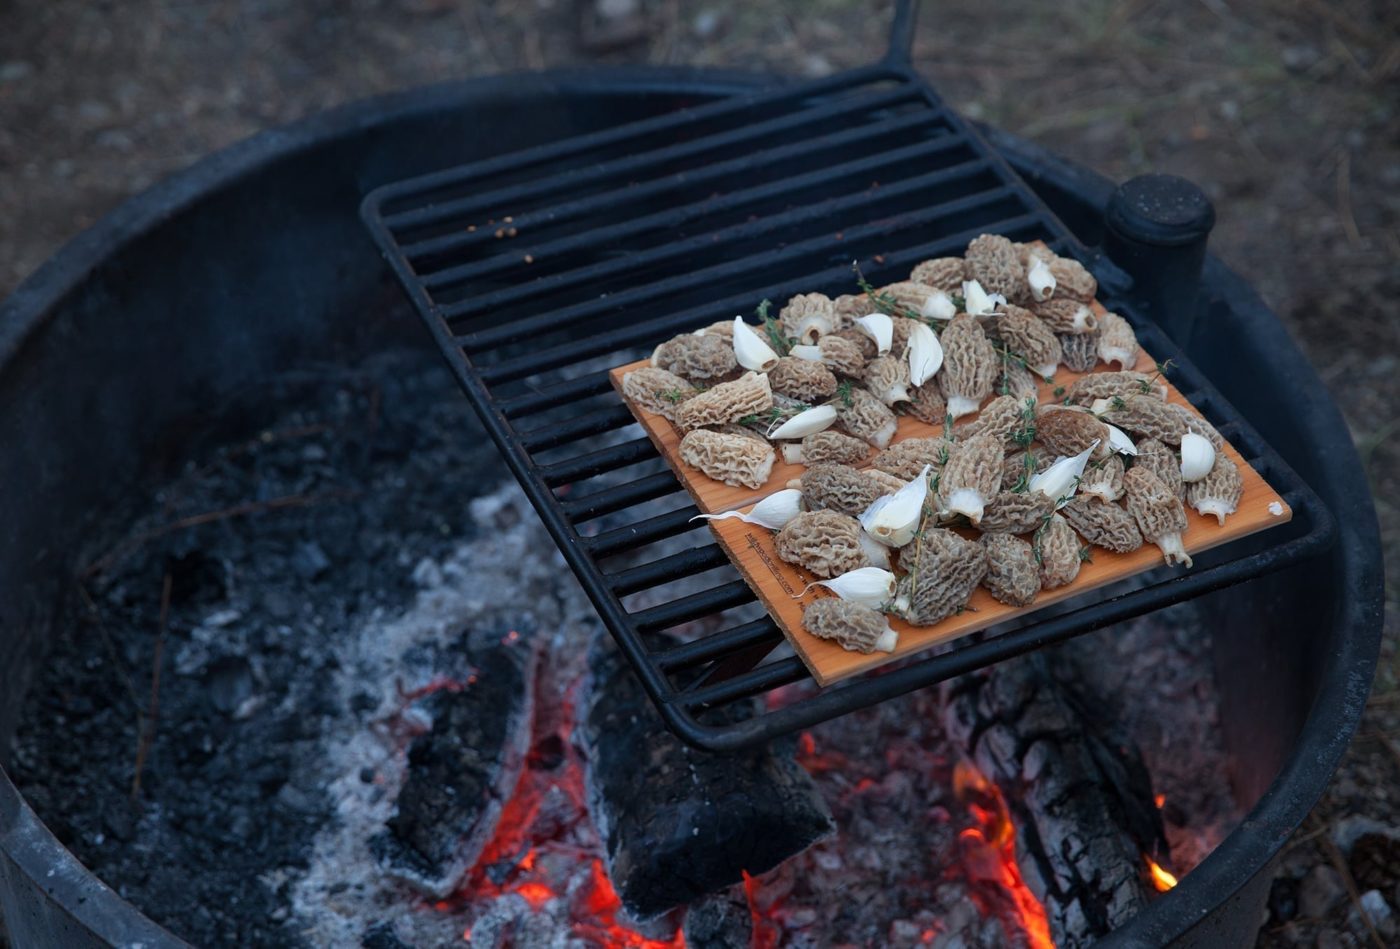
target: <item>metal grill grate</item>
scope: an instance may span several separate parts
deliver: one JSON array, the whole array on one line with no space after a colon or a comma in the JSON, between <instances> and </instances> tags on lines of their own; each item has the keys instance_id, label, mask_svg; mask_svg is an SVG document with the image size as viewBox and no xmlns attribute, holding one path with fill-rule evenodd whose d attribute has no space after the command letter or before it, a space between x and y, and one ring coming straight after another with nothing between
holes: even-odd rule
<instances>
[{"instance_id":1,"label":"metal grill grate","mask_svg":"<svg viewBox=\"0 0 1400 949\"><path fill-rule=\"evenodd\" d=\"M1265 573L1316 553L1331 541L1332 525L1320 502L1205 381L1158 328L1136 316L1129 301L1104 295L1104 302L1130 319L1148 351L1174 361L1173 381L1292 505L1296 518L1269 547L1245 541L1202 557L1197 569L1045 618L1044 613L946 652L853 680L737 723L710 720L707 710L809 678L796 656L771 657L783 637L700 522L689 521L697 510L608 384L607 368L634 360L671 335L800 292L850 293L853 258L877 284L901 278L921 259L959 252L985 231L1035 241L1091 263L1089 254L988 145L898 57L899 43L886 62L822 80L740 96L379 188L365 198L361 214L525 491L670 727L691 743L720 751L762 741L1011 656ZM696 620L709 630L681 646L657 633ZM694 546L676 551L674 538L693 532Z\"/></svg>"}]
</instances>

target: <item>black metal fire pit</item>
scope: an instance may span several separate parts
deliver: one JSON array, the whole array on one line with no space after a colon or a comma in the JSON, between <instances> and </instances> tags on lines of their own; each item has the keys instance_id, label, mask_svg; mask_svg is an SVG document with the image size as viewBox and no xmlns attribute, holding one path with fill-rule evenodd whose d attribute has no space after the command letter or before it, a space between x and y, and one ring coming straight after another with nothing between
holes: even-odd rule
<instances>
[{"instance_id":1,"label":"black metal fire pit","mask_svg":"<svg viewBox=\"0 0 1400 949\"><path fill-rule=\"evenodd\" d=\"M355 219L360 198L381 184L772 85L773 78L672 69L532 74L437 87L356 105L237 145L131 202L72 243L0 307L0 445L0 524L0 765L52 629L68 620L58 605L76 567L71 555L91 517L217 413L233 428L263 381L307 361L351 361L390 338L412 338L418 331L400 304L398 289ZM1321 498L1336 521L1336 543L1310 559L1210 598L1212 645L1222 687L1224 741L1236 765L1235 791L1250 810L1245 822L1174 890L1105 942L1114 945L1233 945L1248 942L1258 925L1271 860L1319 796L1361 716L1377 654L1381 612L1379 546L1367 489L1342 421L1318 380L1269 311L1239 278L1208 257L1186 354L1223 395ZM0 773L0 928L16 946L167 946L181 944L86 871L54 838ZM1084 247L1103 247L1112 184L993 131L991 140Z\"/></svg>"}]
</instances>

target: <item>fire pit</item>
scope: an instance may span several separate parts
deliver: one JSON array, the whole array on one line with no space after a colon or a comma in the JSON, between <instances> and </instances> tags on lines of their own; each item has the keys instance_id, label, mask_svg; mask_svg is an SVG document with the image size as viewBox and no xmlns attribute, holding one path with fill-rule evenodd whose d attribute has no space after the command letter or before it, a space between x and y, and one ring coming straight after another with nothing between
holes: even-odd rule
<instances>
[{"instance_id":1,"label":"fire pit","mask_svg":"<svg viewBox=\"0 0 1400 949\"><path fill-rule=\"evenodd\" d=\"M473 82L363 104L245 143L134 201L65 251L0 308L0 433L15 450L0 457L7 529L0 538L0 760L32 790L39 814L0 776L0 928L17 945L179 945L151 916L194 941L284 939L389 946L470 937L474 945L570 938L599 945L773 944L822 936L915 945L957 935L969 944L1043 944L1049 911L1014 853L1035 851L1050 807L1027 787L1002 790L996 760L971 750L999 712L999 691L977 680L880 704L759 751L743 770L766 778L741 792L751 802L778 788L809 804L793 847L823 837L828 807L839 833L774 869L772 856L743 854L751 878L710 898L629 890L624 856L668 849L615 839L603 814L625 799L624 823L654 802L630 799L597 763L616 755L606 724L651 713L645 698L599 643L591 610L494 460L483 456L448 381L425 368L417 328L354 219L359 198L383 182L733 95L765 79L634 69ZM1365 487L1340 420L1308 367L1248 287L1208 258L1188 355L1329 505L1339 537L1325 555L1013 667L1019 683L1072 680L1118 709L1157 787L1181 884L1115 925L1103 945L1238 944L1257 929L1270 860L1312 804L1351 734L1369 686L1379 627L1379 550ZM162 889L127 872L138 865L189 867L180 840L220 846L202 810L256 824L264 810L289 854L248 846L265 863L188 882L217 913L151 900ZM1021 143L994 141L1084 244L1102 246L1111 185ZM428 791L465 772L475 766L498 805L486 839L470 840L474 814L407 793L420 773ZM103 768L121 771L107 821L53 804ZM432 815L421 852L446 839L430 866L396 861L391 838L413 839L415 815ZM689 912L638 925L620 912L621 901L690 902ZM476 706L485 669L502 688L494 724ZM1143 714L1184 704L1193 711L1155 736ZM178 818L143 805L121 818L138 775L141 799L179 803ZM1074 712L1070 696L1035 685L1047 716ZM837 887L861 895L868 915L838 913ZM232 828L222 844L230 861L257 827ZM130 700L103 673L134 669ZM652 761L666 768L692 754L673 744ZM160 707L150 707L152 667L165 669ZM1113 745L1111 736L1082 734L1066 747ZM92 753L59 758L52 748L82 740ZM236 758L228 734L261 741ZM125 654L124 623L148 636ZM694 836L720 837L702 811ZM255 878L241 894L226 879ZM529 602L497 602L503 588Z\"/></svg>"}]
</instances>

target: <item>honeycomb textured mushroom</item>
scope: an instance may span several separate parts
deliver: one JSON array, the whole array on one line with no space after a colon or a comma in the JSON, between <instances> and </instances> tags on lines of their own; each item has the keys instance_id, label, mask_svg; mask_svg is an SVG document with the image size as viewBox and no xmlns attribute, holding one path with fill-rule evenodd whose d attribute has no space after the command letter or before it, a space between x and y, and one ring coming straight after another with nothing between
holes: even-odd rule
<instances>
[{"instance_id":1,"label":"honeycomb textured mushroom","mask_svg":"<svg viewBox=\"0 0 1400 949\"><path fill-rule=\"evenodd\" d=\"M948 530L935 528L926 531L901 550L901 563L909 564L909 572L899 580L896 590L895 605L900 614L912 624L922 626L933 625L962 610L987 571L987 556L982 546Z\"/></svg>"},{"instance_id":2,"label":"honeycomb textured mushroom","mask_svg":"<svg viewBox=\"0 0 1400 949\"><path fill-rule=\"evenodd\" d=\"M1062 515L1055 513L1050 516L1036 533L1032 541L1039 562L1042 585L1046 590L1064 586L1074 581L1078 574L1081 564L1079 538Z\"/></svg>"},{"instance_id":3,"label":"honeycomb textured mushroom","mask_svg":"<svg viewBox=\"0 0 1400 949\"><path fill-rule=\"evenodd\" d=\"M1010 452L1003 458L1001 489L1010 491L1020 485L1024 486L1032 475L1043 471L1053 463L1054 457L1048 452L1042 451L1038 453L1027 451Z\"/></svg>"},{"instance_id":4,"label":"honeycomb textured mushroom","mask_svg":"<svg viewBox=\"0 0 1400 949\"><path fill-rule=\"evenodd\" d=\"M1051 330L1058 334L1076 334L1092 332L1098 328L1098 319L1090 308L1084 303L1074 299L1061 296L1057 289L1057 295L1050 300L1032 306L1032 312L1046 323Z\"/></svg>"},{"instance_id":5,"label":"honeycomb textured mushroom","mask_svg":"<svg viewBox=\"0 0 1400 949\"><path fill-rule=\"evenodd\" d=\"M986 554L987 571L981 582L997 601L1015 607L1031 605L1041 588L1041 579L1033 548L1030 543L1009 533L984 533L979 541Z\"/></svg>"},{"instance_id":6,"label":"honeycomb textured mushroom","mask_svg":"<svg viewBox=\"0 0 1400 949\"><path fill-rule=\"evenodd\" d=\"M750 372L736 380L719 384L683 402L677 410L677 422L686 430L738 421L747 416L760 414L774 407L774 400L767 376L756 372Z\"/></svg>"},{"instance_id":7,"label":"honeycomb textured mushroom","mask_svg":"<svg viewBox=\"0 0 1400 949\"><path fill-rule=\"evenodd\" d=\"M1097 280L1075 259L1055 256L1048 261L1049 270L1056 282L1056 297L1071 299L1086 303L1093 301L1097 291Z\"/></svg>"},{"instance_id":8,"label":"honeycomb textured mushroom","mask_svg":"<svg viewBox=\"0 0 1400 949\"><path fill-rule=\"evenodd\" d=\"M1103 501L1095 497L1081 495L1072 499L1062 508L1060 513L1079 535L1092 544L1116 553L1130 553L1143 545L1143 537L1133 517L1120 505Z\"/></svg>"},{"instance_id":9,"label":"honeycomb textured mushroom","mask_svg":"<svg viewBox=\"0 0 1400 949\"><path fill-rule=\"evenodd\" d=\"M733 486L756 488L762 487L771 473L775 458L772 446L759 440L738 435L702 429L687 432L680 442L679 451L681 460L711 478Z\"/></svg>"},{"instance_id":10,"label":"honeycomb textured mushroom","mask_svg":"<svg viewBox=\"0 0 1400 949\"><path fill-rule=\"evenodd\" d=\"M877 454L871 466L906 481L918 476L926 465L938 471L949 460L952 443L942 438L909 438L893 445Z\"/></svg>"},{"instance_id":11,"label":"honeycomb textured mushroom","mask_svg":"<svg viewBox=\"0 0 1400 949\"><path fill-rule=\"evenodd\" d=\"M868 363L864 378L864 385L867 390L887 405L892 406L899 402L907 402L911 401L909 364L906 359L892 355L879 357Z\"/></svg>"},{"instance_id":12,"label":"honeycomb textured mushroom","mask_svg":"<svg viewBox=\"0 0 1400 949\"><path fill-rule=\"evenodd\" d=\"M1142 466L1135 466L1124 475L1128 511L1133 517L1145 540L1156 545L1161 551L1168 564L1178 563L1189 567L1193 564L1183 545L1182 534L1187 528L1187 519L1181 500L1154 474Z\"/></svg>"},{"instance_id":13,"label":"honeycomb textured mushroom","mask_svg":"<svg viewBox=\"0 0 1400 949\"><path fill-rule=\"evenodd\" d=\"M819 402L832 396L837 390L838 382L831 370L821 363L788 356L781 358L767 373L772 392L796 399L808 404Z\"/></svg>"},{"instance_id":14,"label":"honeycomb textured mushroom","mask_svg":"<svg viewBox=\"0 0 1400 949\"><path fill-rule=\"evenodd\" d=\"M944 362L938 377L949 414L955 419L976 412L983 401L992 393L1000 362L994 349L975 317L963 313L952 320L942 334L941 343L944 350Z\"/></svg>"},{"instance_id":15,"label":"honeycomb textured mushroom","mask_svg":"<svg viewBox=\"0 0 1400 949\"><path fill-rule=\"evenodd\" d=\"M1182 435L1187 431L1185 420L1165 403L1149 395L1139 393L1125 398L1118 397L1111 400L1109 410L1103 414L1103 420L1133 435L1155 439L1172 446L1180 445Z\"/></svg>"},{"instance_id":16,"label":"honeycomb textured mushroom","mask_svg":"<svg viewBox=\"0 0 1400 949\"><path fill-rule=\"evenodd\" d=\"M870 446L861 440L840 432L827 430L806 436L799 443L783 445L784 460L792 464L814 465L824 463L855 464L864 460L868 454Z\"/></svg>"},{"instance_id":17,"label":"honeycomb textured mushroom","mask_svg":"<svg viewBox=\"0 0 1400 949\"><path fill-rule=\"evenodd\" d=\"M983 234L969 243L965 256L965 267L970 279L977 281L988 294L999 294L1012 303L1028 301L1030 297L1030 289L1026 279L1026 267L1019 249L1004 236Z\"/></svg>"},{"instance_id":18,"label":"honeycomb textured mushroom","mask_svg":"<svg viewBox=\"0 0 1400 949\"><path fill-rule=\"evenodd\" d=\"M886 493L862 472L848 465L826 463L810 466L802 476L800 482L803 500L809 511L830 510L856 517L866 510L875 499Z\"/></svg>"},{"instance_id":19,"label":"honeycomb textured mushroom","mask_svg":"<svg viewBox=\"0 0 1400 949\"><path fill-rule=\"evenodd\" d=\"M908 414L930 425L943 424L946 418L946 406L939 383L936 377L919 386L910 386L910 401L904 406Z\"/></svg>"},{"instance_id":20,"label":"honeycomb textured mushroom","mask_svg":"<svg viewBox=\"0 0 1400 949\"><path fill-rule=\"evenodd\" d=\"M885 616L870 607L837 598L832 597L819 599L804 608L802 624L807 631L820 638L834 641L845 649L867 654L877 651L892 652L898 643L897 633L891 629Z\"/></svg>"},{"instance_id":21,"label":"honeycomb textured mushroom","mask_svg":"<svg viewBox=\"0 0 1400 949\"><path fill-rule=\"evenodd\" d=\"M1005 447L1029 444L1034 437L1035 428L1034 409L1027 410L1027 402L1008 395L1000 395L986 405L974 421L965 424L956 430L956 437L960 439L984 434L993 436Z\"/></svg>"},{"instance_id":22,"label":"honeycomb textured mushroom","mask_svg":"<svg viewBox=\"0 0 1400 949\"><path fill-rule=\"evenodd\" d=\"M645 367L626 374L623 379L623 394L626 399L644 410L664 417L672 421L676 421L676 410L681 403L697 394L698 390L684 379L664 369L652 367Z\"/></svg>"},{"instance_id":23,"label":"honeycomb textured mushroom","mask_svg":"<svg viewBox=\"0 0 1400 949\"><path fill-rule=\"evenodd\" d=\"M1109 441L1109 432L1104 423L1090 412L1078 407L1049 404L1040 408L1036 421L1036 437L1053 453L1067 457L1077 455L1088 449L1097 442L1091 457L1097 459L1107 458L1112 451Z\"/></svg>"},{"instance_id":24,"label":"honeycomb textured mushroom","mask_svg":"<svg viewBox=\"0 0 1400 949\"><path fill-rule=\"evenodd\" d=\"M1168 403L1169 408L1181 418L1186 427L1187 431L1194 432L1206 438L1218 453L1224 449L1225 440L1209 421L1199 415L1189 406L1175 403Z\"/></svg>"},{"instance_id":25,"label":"honeycomb textured mushroom","mask_svg":"<svg viewBox=\"0 0 1400 949\"><path fill-rule=\"evenodd\" d=\"M1019 403L1028 398L1034 400L1038 399L1038 386L1036 378L1024 365L1017 361L1006 360L1002 362L993 385L993 391L999 394L1013 396Z\"/></svg>"},{"instance_id":26,"label":"honeycomb textured mushroom","mask_svg":"<svg viewBox=\"0 0 1400 949\"><path fill-rule=\"evenodd\" d=\"M1140 348L1135 334L1128 322L1120 316L1111 312L1105 312L1099 319L1098 357L1108 365L1117 364L1120 369L1127 370L1136 365Z\"/></svg>"},{"instance_id":27,"label":"honeycomb textured mushroom","mask_svg":"<svg viewBox=\"0 0 1400 949\"><path fill-rule=\"evenodd\" d=\"M967 272L965 261L957 257L946 257L926 260L916 265L910 273L910 280L950 294L961 292L962 283L966 280L971 279Z\"/></svg>"},{"instance_id":28,"label":"honeycomb textured mushroom","mask_svg":"<svg viewBox=\"0 0 1400 949\"><path fill-rule=\"evenodd\" d=\"M866 565L867 557L860 543L860 524L855 518L832 511L801 512L776 534L774 540L776 550L782 560L801 567L821 578L831 578Z\"/></svg>"},{"instance_id":29,"label":"honeycomb textured mushroom","mask_svg":"<svg viewBox=\"0 0 1400 949\"><path fill-rule=\"evenodd\" d=\"M878 306L866 293L859 294L849 294L838 296L833 302L834 313L836 317L838 330L851 328L856 319L879 311Z\"/></svg>"},{"instance_id":30,"label":"honeycomb textured mushroom","mask_svg":"<svg viewBox=\"0 0 1400 949\"><path fill-rule=\"evenodd\" d=\"M881 470L872 468L861 471L862 476L871 482L881 494L894 494L906 485L910 479L902 479L897 476Z\"/></svg>"},{"instance_id":31,"label":"honeycomb textured mushroom","mask_svg":"<svg viewBox=\"0 0 1400 949\"><path fill-rule=\"evenodd\" d=\"M1122 458L1115 453L1104 459L1087 465L1082 475L1078 490L1079 494L1094 497L1107 502L1114 502L1120 499L1124 493L1123 480L1125 468Z\"/></svg>"},{"instance_id":32,"label":"honeycomb textured mushroom","mask_svg":"<svg viewBox=\"0 0 1400 949\"><path fill-rule=\"evenodd\" d=\"M1235 512L1243 490L1243 482L1237 466L1224 452L1218 452L1211 470L1204 479L1190 484L1186 490L1186 501L1203 516L1212 515L1216 517L1219 524L1223 526L1226 516Z\"/></svg>"},{"instance_id":33,"label":"honeycomb textured mushroom","mask_svg":"<svg viewBox=\"0 0 1400 949\"><path fill-rule=\"evenodd\" d=\"M891 320L892 328L892 338L890 354L907 363L905 357L910 337L915 327L920 325L918 321L902 316L892 316Z\"/></svg>"},{"instance_id":34,"label":"honeycomb textured mushroom","mask_svg":"<svg viewBox=\"0 0 1400 949\"><path fill-rule=\"evenodd\" d=\"M964 515L975 525L981 521L986 505L998 491L1001 477L1003 452L1002 439L993 434L980 434L954 444L947 463L940 476L938 488L941 510Z\"/></svg>"},{"instance_id":35,"label":"honeycomb textured mushroom","mask_svg":"<svg viewBox=\"0 0 1400 949\"><path fill-rule=\"evenodd\" d=\"M1008 304L997 316L996 323L999 336L1011 351L1021 356L1030 370L1042 377L1052 376L1063 357L1062 346L1055 334L1045 323L1024 308Z\"/></svg>"},{"instance_id":36,"label":"honeycomb textured mushroom","mask_svg":"<svg viewBox=\"0 0 1400 949\"><path fill-rule=\"evenodd\" d=\"M1075 334L1055 334L1062 350L1061 363L1072 372L1090 372L1097 364L1099 335L1097 330L1085 333Z\"/></svg>"},{"instance_id":37,"label":"honeycomb textured mushroom","mask_svg":"<svg viewBox=\"0 0 1400 949\"><path fill-rule=\"evenodd\" d=\"M838 329L834 302L824 294L818 293L794 295L780 311L779 318L782 332L785 337L807 344L815 343L820 337Z\"/></svg>"},{"instance_id":38,"label":"honeycomb textured mushroom","mask_svg":"<svg viewBox=\"0 0 1400 949\"><path fill-rule=\"evenodd\" d=\"M873 338L858 327L850 327L836 330L831 336L845 340L856 346L865 362L874 359L878 354L878 347ZM829 337L823 337L818 342L819 348L822 341Z\"/></svg>"},{"instance_id":39,"label":"honeycomb textured mushroom","mask_svg":"<svg viewBox=\"0 0 1400 949\"><path fill-rule=\"evenodd\" d=\"M983 531L1016 534L1030 533L1038 528L1054 510L1054 500L1041 492L1034 492L1003 490L995 495L986 507L979 526Z\"/></svg>"},{"instance_id":40,"label":"honeycomb textured mushroom","mask_svg":"<svg viewBox=\"0 0 1400 949\"><path fill-rule=\"evenodd\" d=\"M715 334L698 335L687 333L673 338L657 347L651 358L652 366L667 370L697 385L712 385L738 376L741 371L736 359L731 339Z\"/></svg>"},{"instance_id":41,"label":"honeycomb textured mushroom","mask_svg":"<svg viewBox=\"0 0 1400 949\"><path fill-rule=\"evenodd\" d=\"M818 340L817 347L820 353L820 362L837 374L849 378L860 378L864 373L867 360L861 345L838 333L824 336ZM871 342L872 352L875 345ZM864 337L867 342L870 337Z\"/></svg>"},{"instance_id":42,"label":"honeycomb textured mushroom","mask_svg":"<svg viewBox=\"0 0 1400 949\"><path fill-rule=\"evenodd\" d=\"M893 437L897 427L897 420L890 408L862 387L852 387L849 406L838 406L838 422L850 434L879 449L885 448Z\"/></svg>"},{"instance_id":43,"label":"honeycomb textured mushroom","mask_svg":"<svg viewBox=\"0 0 1400 949\"><path fill-rule=\"evenodd\" d=\"M693 335L701 336L708 335L715 335L720 336L732 342L734 331L734 325L732 320L723 320L709 325L698 330Z\"/></svg>"},{"instance_id":44,"label":"honeycomb textured mushroom","mask_svg":"<svg viewBox=\"0 0 1400 949\"><path fill-rule=\"evenodd\" d=\"M1137 395L1145 395L1159 401L1166 401L1167 388L1160 378L1136 371L1098 372L1078 379L1068 388L1067 397L1070 403L1087 406L1101 399L1126 398Z\"/></svg>"},{"instance_id":45,"label":"honeycomb textured mushroom","mask_svg":"<svg viewBox=\"0 0 1400 949\"><path fill-rule=\"evenodd\" d=\"M1133 461L1134 467L1141 467L1151 472L1161 480L1178 499L1184 499L1186 495L1186 487L1181 474L1179 458L1174 451L1156 439L1146 439L1137 443L1138 452Z\"/></svg>"}]
</instances>

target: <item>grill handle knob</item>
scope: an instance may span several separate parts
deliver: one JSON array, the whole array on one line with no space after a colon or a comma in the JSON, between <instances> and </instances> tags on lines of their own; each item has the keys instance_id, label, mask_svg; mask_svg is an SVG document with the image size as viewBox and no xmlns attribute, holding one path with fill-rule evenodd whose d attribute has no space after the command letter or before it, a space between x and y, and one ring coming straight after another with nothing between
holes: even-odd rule
<instances>
[{"instance_id":1,"label":"grill handle knob","mask_svg":"<svg viewBox=\"0 0 1400 949\"><path fill-rule=\"evenodd\" d=\"M1213 205L1202 189L1188 179L1166 174L1147 174L1130 179L1116 188L1106 208L1105 248L1110 258L1132 278L1135 292L1155 321L1184 349L1189 346L1198 310L1201 274L1209 234L1216 220Z\"/></svg>"}]
</instances>

